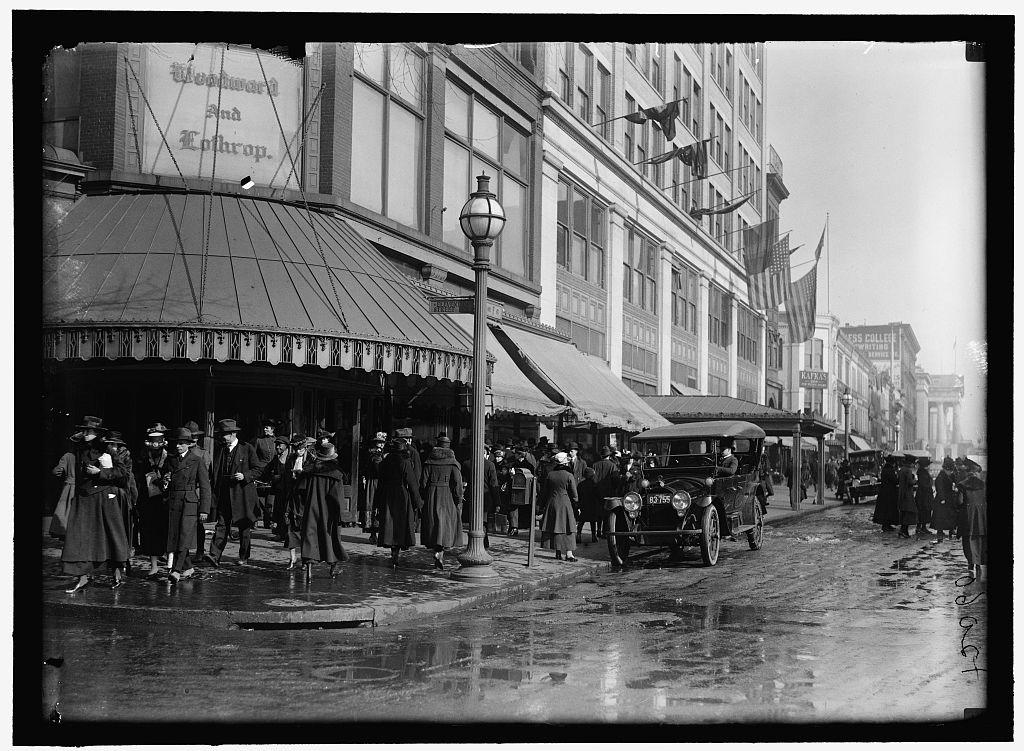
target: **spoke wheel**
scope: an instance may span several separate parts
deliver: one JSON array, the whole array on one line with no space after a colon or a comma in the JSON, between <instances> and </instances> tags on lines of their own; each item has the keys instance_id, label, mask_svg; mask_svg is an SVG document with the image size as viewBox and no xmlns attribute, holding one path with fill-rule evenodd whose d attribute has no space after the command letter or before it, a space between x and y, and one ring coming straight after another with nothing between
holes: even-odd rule
<instances>
[{"instance_id":1,"label":"spoke wheel","mask_svg":"<svg viewBox=\"0 0 1024 751\"><path fill-rule=\"evenodd\" d=\"M702 533L700 539L700 550L702 559L705 566L714 566L718 558L721 540L718 511L714 504L710 504L705 510L702 520Z\"/></svg>"},{"instance_id":2,"label":"spoke wheel","mask_svg":"<svg viewBox=\"0 0 1024 751\"><path fill-rule=\"evenodd\" d=\"M754 509L754 528L747 532L748 543L751 550L757 550L761 548L763 543L763 518L759 500L755 498Z\"/></svg>"},{"instance_id":3,"label":"spoke wheel","mask_svg":"<svg viewBox=\"0 0 1024 751\"><path fill-rule=\"evenodd\" d=\"M626 565L632 541L627 537L616 537L611 534L617 531L626 529L624 513L621 509L615 509L608 514L605 527L610 562L614 565Z\"/></svg>"}]
</instances>

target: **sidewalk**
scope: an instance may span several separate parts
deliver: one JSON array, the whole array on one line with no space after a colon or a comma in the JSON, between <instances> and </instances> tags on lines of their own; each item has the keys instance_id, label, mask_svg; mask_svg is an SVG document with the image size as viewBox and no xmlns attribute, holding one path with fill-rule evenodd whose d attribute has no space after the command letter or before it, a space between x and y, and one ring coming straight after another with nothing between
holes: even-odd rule
<instances>
[{"instance_id":1,"label":"sidewalk","mask_svg":"<svg viewBox=\"0 0 1024 751\"><path fill-rule=\"evenodd\" d=\"M422 547L403 552L400 567L392 569L389 550L369 545L369 535L356 527L344 529L342 538L350 558L340 566L337 579L329 579L327 564L316 565L312 581L307 585L300 570L286 571L288 552L263 529L254 529L249 567L237 566L237 543L229 542L219 568L198 565L195 576L173 587L165 581L149 582L142 577L149 560L136 556L130 578L117 590L108 589L111 579L104 571L90 586L70 596L64 592L69 580L60 570L61 543L45 534L50 522L46 516L43 528L43 595L44 613L97 618L107 621L162 623L213 628L326 628L383 625L472 608L487 603L502 604L525 598L535 589L563 585L609 567L605 541L577 546L577 564L555 560L553 551L535 546L532 566L527 568L527 532L521 531L518 538L491 535L489 551L497 577L489 584L470 584L450 579L450 570L458 566L454 556L446 556L446 572L433 569L431 552ZM840 505L839 501L828 497L824 506L802 502L799 512L789 508L784 497L777 493L764 521L768 528ZM589 523L582 539L590 540Z\"/></svg>"}]
</instances>

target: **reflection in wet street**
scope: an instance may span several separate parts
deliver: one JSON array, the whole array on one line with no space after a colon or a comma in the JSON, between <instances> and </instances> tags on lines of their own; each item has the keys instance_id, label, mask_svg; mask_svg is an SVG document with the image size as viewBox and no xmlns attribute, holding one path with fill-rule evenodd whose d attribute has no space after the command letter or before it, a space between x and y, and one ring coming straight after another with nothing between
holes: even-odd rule
<instances>
[{"instance_id":1,"label":"reflection in wet street","mask_svg":"<svg viewBox=\"0 0 1024 751\"><path fill-rule=\"evenodd\" d=\"M764 549L754 552L744 543L725 543L718 566L703 569L694 550L681 562L670 562L665 550L639 559L625 571L605 571L584 581L519 602L391 627L368 629L237 631L146 626L126 627L55 619L46 627L44 657L64 662L44 666L44 714L57 705L65 721L88 719L205 721L219 719L298 721L322 720L515 721L638 721L699 722L959 719L965 707L985 707L984 684L961 653L964 615L979 619L969 636L985 665L984 583L955 579L967 570L959 542L927 543L884 535L868 521L870 507L839 507L776 529L766 527Z\"/></svg>"}]
</instances>

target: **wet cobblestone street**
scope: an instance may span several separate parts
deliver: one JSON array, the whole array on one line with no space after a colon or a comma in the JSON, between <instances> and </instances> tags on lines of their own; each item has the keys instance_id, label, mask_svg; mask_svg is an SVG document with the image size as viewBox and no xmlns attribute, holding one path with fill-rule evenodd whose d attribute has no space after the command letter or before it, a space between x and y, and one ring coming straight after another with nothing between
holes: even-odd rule
<instances>
[{"instance_id":1,"label":"wet cobblestone street","mask_svg":"<svg viewBox=\"0 0 1024 751\"><path fill-rule=\"evenodd\" d=\"M695 549L687 549L684 561L670 561L666 550L639 557L624 571L606 570L577 583L535 594L532 599L389 627L321 630L224 630L162 626L115 626L61 617L46 622L43 659L62 660L60 666L44 665L44 716L57 704L63 720L186 721L352 721L409 720L439 722L516 721L545 722L932 721L961 719L965 707L985 707L983 672L986 658L985 581L969 583L959 541L902 540L870 523L871 504L839 507L773 529L768 515L763 550L750 552L745 541L724 542L718 566L703 568Z\"/></svg>"}]
</instances>

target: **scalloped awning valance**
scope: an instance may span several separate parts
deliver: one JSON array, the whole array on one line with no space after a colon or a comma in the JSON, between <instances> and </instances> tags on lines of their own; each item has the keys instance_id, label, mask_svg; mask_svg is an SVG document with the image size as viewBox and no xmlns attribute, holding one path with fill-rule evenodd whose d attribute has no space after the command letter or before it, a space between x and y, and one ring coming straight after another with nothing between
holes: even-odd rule
<instances>
[{"instance_id":1,"label":"scalloped awning valance","mask_svg":"<svg viewBox=\"0 0 1024 751\"><path fill-rule=\"evenodd\" d=\"M289 203L231 195L149 193L84 197L44 239L44 354L55 359L105 357L212 359L362 368L444 378L468 384L472 378L472 337L444 315L432 315L425 294L341 218Z\"/></svg>"}]
</instances>

